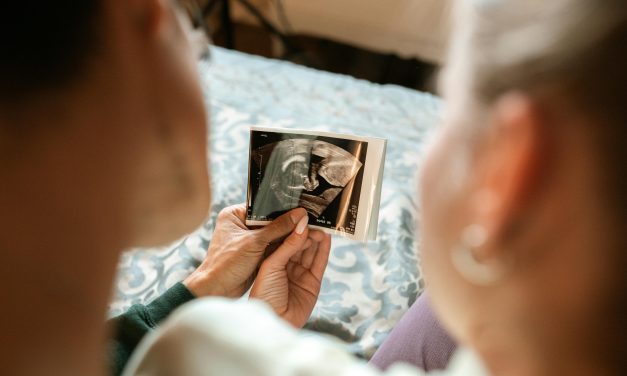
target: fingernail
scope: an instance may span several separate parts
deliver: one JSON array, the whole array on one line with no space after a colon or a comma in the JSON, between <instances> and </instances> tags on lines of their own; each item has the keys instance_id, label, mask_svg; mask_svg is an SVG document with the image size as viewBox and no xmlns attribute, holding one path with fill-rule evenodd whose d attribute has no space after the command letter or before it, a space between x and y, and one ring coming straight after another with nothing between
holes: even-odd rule
<instances>
[{"instance_id":1,"label":"fingernail","mask_svg":"<svg viewBox=\"0 0 627 376\"><path fill-rule=\"evenodd\" d=\"M291 219L294 224L297 224L302 219L304 210L300 209L295 209L291 211L290 216Z\"/></svg>"},{"instance_id":2,"label":"fingernail","mask_svg":"<svg viewBox=\"0 0 627 376\"><path fill-rule=\"evenodd\" d=\"M296 227L295 232L299 235L303 234L304 231L308 224L308 219L309 221L308 215L307 215L302 218L301 218Z\"/></svg>"}]
</instances>

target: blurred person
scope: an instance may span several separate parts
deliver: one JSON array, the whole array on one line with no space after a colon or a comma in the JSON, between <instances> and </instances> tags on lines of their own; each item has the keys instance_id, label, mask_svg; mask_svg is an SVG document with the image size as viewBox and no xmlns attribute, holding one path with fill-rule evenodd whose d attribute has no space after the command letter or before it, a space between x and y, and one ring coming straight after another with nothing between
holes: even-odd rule
<instances>
[{"instance_id":1,"label":"blurred person","mask_svg":"<svg viewBox=\"0 0 627 376\"><path fill-rule=\"evenodd\" d=\"M132 353L146 334L156 328L180 306L197 298L215 296L234 298L242 297L256 279L258 284L265 279L276 281L266 289L258 289L251 296L257 298L262 294L270 296L265 297L282 317L296 327L304 326L316 302L330 250L330 237L319 231L311 230L306 234L307 215L305 209L295 209L279 217L268 225L251 231L245 226L246 205L235 205L224 209L219 214L206 257L198 268L189 275L184 281L177 283L147 305L135 304L126 312L108 321L107 326L113 337L108 344L109 368L113 374L121 374ZM286 272L278 277L270 276L267 268L265 273L257 274L257 270L266 255L272 255L265 260L264 265L274 263L276 272L278 257L285 251L298 252L292 257L277 266ZM273 300L272 294L280 294L284 288L290 288L290 296L278 301ZM294 236L281 246L283 239L293 232ZM296 301L299 305L293 306Z\"/></svg>"},{"instance_id":2,"label":"blurred person","mask_svg":"<svg viewBox=\"0 0 627 376\"><path fill-rule=\"evenodd\" d=\"M231 207L221 212L205 261L184 281L147 306L138 305L109 323L116 339L110 340L104 321L120 251L130 247L159 245L172 241L197 227L208 213L210 197L207 157L207 118L196 68L197 57L208 53L189 17L196 6L190 1L146 0L95 0L78 2L63 0L52 2L3 2L0 6L0 47L0 207L0 274L4 278L1 290L0 353L4 373L12 375L106 375L107 355L114 372L119 372L141 338L179 305L198 296L240 297L257 278L252 298L265 298L289 324L302 326L314 307L330 247L330 236L308 229L305 209L292 210L263 229L249 230L244 224L244 206ZM262 262L266 250L276 250Z\"/></svg>"},{"instance_id":3,"label":"blurred person","mask_svg":"<svg viewBox=\"0 0 627 376\"><path fill-rule=\"evenodd\" d=\"M627 70L627 8L622 0L557 0L553 1L471 0L459 1L457 27L448 64L442 74L443 95L447 103L444 124L422 170L421 197L422 258L431 300L439 320L460 346L447 369L437 375L621 375L627 373L627 282L624 276L627 261L625 227L627 223L625 153L627 134ZM318 374L379 374L378 370L351 357L341 344L304 334L288 327L262 306L213 299L194 302L176 314L142 343L130 362L127 374L261 375ZM417 375L423 371L404 365L394 365L386 371L391 375ZM408 326L405 337L420 336Z\"/></svg>"}]
</instances>

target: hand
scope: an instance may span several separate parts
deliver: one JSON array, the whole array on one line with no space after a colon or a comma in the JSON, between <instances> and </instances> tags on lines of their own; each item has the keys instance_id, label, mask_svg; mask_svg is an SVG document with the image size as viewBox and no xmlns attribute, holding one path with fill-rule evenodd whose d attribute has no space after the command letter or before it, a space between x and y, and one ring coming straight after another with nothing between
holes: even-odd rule
<instances>
[{"instance_id":1,"label":"hand","mask_svg":"<svg viewBox=\"0 0 627 376\"><path fill-rule=\"evenodd\" d=\"M331 237L319 231L304 229L301 235L295 230L273 254L264 261L261 266L249 297L263 300L271 306L276 313L294 326L299 328L303 327L310 315L318 298L324 272L327 266L331 243Z\"/></svg>"},{"instance_id":2,"label":"hand","mask_svg":"<svg viewBox=\"0 0 627 376\"><path fill-rule=\"evenodd\" d=\"M205 259L199 267L183 282L190 291L198 297L209 296L240 297L246 292L254 280L255 274L265 252L270 251L272 247L279 244L281 239L291 233L302 218L307 217L306 211L301 208L293 210L276 219L266 226L253 230L248 229L245 224L246 210L245 205L236 205L224 209L219 213L215 230Z\"/></svg>"}]
</instances>

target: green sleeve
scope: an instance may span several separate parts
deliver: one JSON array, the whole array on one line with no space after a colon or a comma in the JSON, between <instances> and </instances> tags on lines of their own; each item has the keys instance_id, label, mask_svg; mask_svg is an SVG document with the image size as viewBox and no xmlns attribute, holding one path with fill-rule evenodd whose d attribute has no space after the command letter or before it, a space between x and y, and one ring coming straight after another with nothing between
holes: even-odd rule
<instances>
[{"instance_id":1,"label":"green sleeve","mask_svg":"<svg viewBox=\"0 0 627 376\"><path fill-rule=\"evenodd\" d=\"M163 294L147 305L135 304L125 313L109 320L108 325L113 337L110 341L108 359L112 374L117 375L121 374L126 364L137 345L148 332L169 316L170 313L183 304L195 298L195 296L181 283L177 283Z\"/></svg>"}]
</instances>

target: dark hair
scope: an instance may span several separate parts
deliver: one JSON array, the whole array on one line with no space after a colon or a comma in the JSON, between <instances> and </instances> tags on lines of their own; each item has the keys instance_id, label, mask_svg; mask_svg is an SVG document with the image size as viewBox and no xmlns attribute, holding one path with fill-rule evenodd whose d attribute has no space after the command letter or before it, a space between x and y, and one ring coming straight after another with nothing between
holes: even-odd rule
<instances>
[{"instance_id":1,"label":"dark hair","mask_svg":"<svg viewBox=\"0 0 627 376\"><path fill-rule=\"evenodd\" d=\"M0 22L0 100L4 101L26 97L36 92L61 86L67 83L84 71L87 59L97 48L101 4L101 0L83 0L77 1L67 0L45 1L7 0L0 3L0 14L2 18Z\"/></svg>"}]
</instances>

